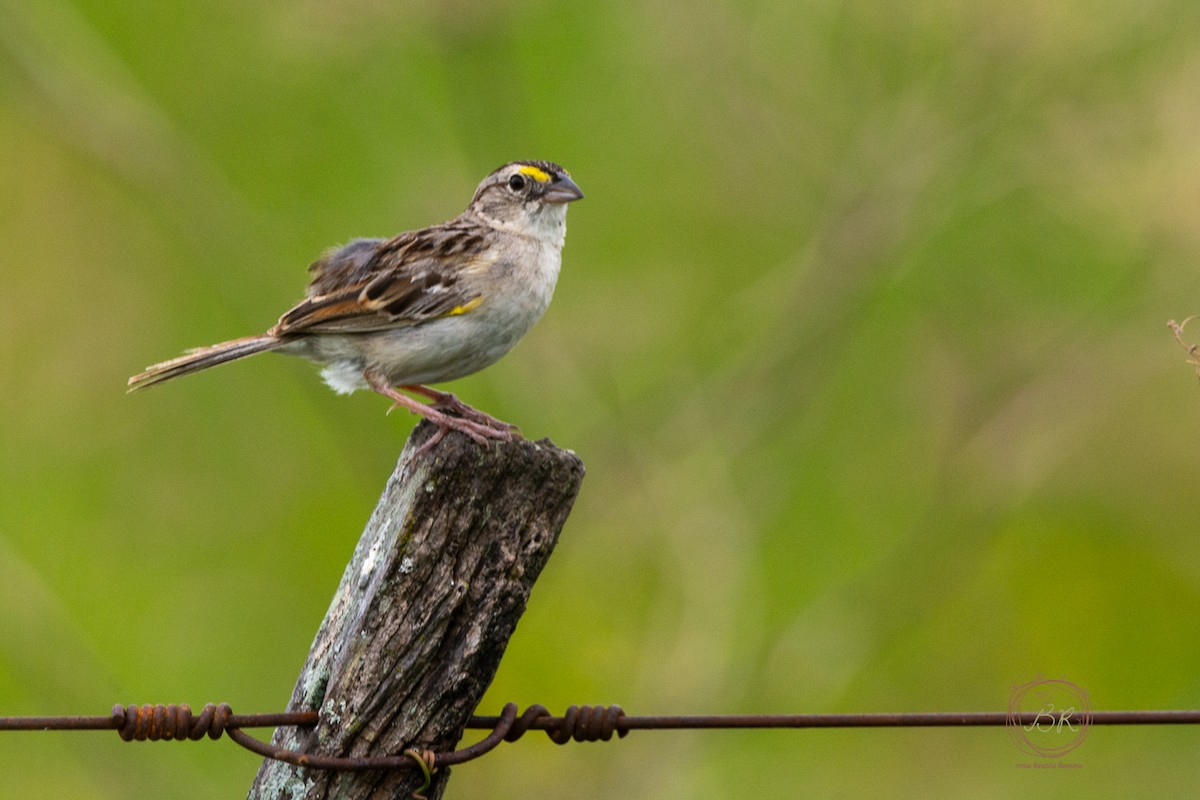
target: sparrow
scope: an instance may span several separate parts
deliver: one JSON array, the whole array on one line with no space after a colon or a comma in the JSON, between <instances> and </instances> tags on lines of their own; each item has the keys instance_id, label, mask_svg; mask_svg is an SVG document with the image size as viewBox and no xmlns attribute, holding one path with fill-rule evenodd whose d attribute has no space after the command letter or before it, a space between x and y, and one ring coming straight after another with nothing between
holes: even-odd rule
<instances>
[{"instance_id":1,"label":"sparrow","mask_svg":"<svg viewBox=\"0 0 1200 800\"><path fill-rule=\"evenodd\" d=\"M511 350L546 312L560 272L567 206L584 195L563 167L548 161L514 161L497 169L481 181L464 213L446 222L386 239L358 239L328 251L309 267L311 278L303 298L264 333L191 350L184 355L152 366L128 380L129 391L144 389L175 378L267 351L301 356L322 365L321 377L339 394L368 388L434 423L438 430L421 448L427 451L450 431L459 431L479 443L513 439L515 427L469 406L451 394L428 386L468 376L493 364Z\"/></svg>"}]
</instances>

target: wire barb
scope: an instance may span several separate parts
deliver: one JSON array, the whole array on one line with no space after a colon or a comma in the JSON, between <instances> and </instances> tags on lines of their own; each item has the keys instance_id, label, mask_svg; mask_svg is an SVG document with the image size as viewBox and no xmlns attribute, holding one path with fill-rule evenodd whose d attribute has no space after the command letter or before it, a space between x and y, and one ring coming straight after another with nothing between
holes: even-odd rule
<instances>
[{"instance_id":1,"label":"wire barb","mask_svg":"<svg viewBox=\"0 0 1200 800\"><path fill-rule=\"evenodd\" d=\"M189 704L151 705L114 705L112 715L113 726L124 741L199 740L206 735L213 740L221 738L232 715L232 708L226 703L217 704L207 703L199 716L194 716Z\"/></svg>"},{"instance_id":2,"label":"wire barb","mask_svg":"<svg viewBox=\"0 0 1200 800\"><path fill-rule=\"evenodd\" d=\"M538 722L544 720L551 722L552 726L541 727L552 741L560 745L572 740L579 742L609 741L615 732L620 739L627 735L629 730L617 727L626 714L619 705L603 706L569 706L562 719L555 719L544 705L534 704L527 708L504 737L506 741L513 742L520 738Z\"/></svg>"}]
</instances>

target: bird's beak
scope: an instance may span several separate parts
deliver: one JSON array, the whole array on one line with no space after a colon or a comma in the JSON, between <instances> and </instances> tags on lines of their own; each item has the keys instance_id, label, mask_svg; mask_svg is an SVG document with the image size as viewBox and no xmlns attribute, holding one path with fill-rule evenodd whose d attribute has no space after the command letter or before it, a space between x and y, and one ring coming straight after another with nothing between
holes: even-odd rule
<instances>
[{"instance_id":1,"label":"bird's beak","mask_svg":"<svg viewBox=\"0 0 1200 800\"><path fill-rule=\"evenodd\" d=\"M555 178L543 196L543 201L551 203L568 203L585 197L582 191L567 175L560 175Z\"/></svg>"}]
</instances>

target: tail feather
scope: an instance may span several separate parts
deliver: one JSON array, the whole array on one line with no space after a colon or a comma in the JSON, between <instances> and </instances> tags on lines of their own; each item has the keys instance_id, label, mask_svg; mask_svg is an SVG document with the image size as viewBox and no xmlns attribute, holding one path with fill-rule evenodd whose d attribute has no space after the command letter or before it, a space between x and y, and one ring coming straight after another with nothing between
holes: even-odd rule
<instances>
[{"instance_id":1,"label":"tail feather","mask_svg":"<svg viewBox=\"0 0 1200 800\"><path fill-rule=\"evenodd\" d=\"M132 376L128 381L128 391L132 392L153 386L168 380L263 352L273 350L284 344L284 340L266 334L258 336L246 337L192 350L182 356L150 366L142 373Z\"/></svg>"}]
</instances>

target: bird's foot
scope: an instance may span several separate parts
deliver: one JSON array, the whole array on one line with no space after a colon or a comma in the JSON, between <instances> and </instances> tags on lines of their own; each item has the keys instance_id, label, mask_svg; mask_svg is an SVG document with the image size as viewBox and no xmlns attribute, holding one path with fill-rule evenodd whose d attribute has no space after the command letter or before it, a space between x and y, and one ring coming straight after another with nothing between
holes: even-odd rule
<instances>
[{"instance_id":1,"label":"bird's foot","mask_svg":"<svg viewBox=\"0 0 1200 800\"><path fill-rule=\"evenodd\" d=\"M438 426L436 432L417 448L415 455L420 456L432 450L445 436L452 429L463 433L477 443L487 447L492 440L511 441L514 437L513 432L507 428L489 427L470 420L458 417L440 414L435 415L427 412L417 411Z\"/></svg>"},{"instance_id":2,"label":"bird's foot","mask_svg":"<svg viewBox=\"0 0 1200 800\"><path fill-rule=\"evenodd\" d=\"M510 441L515 437L514 427L476 410L458 400L452 395L421 387L419 392L434 401L428 404L419 401L390 386L385 379L368 371L365 376L369 385L374 391L394 401L389 411L402 407L431 421L437 426L437 431L417 449L415 455L422 455L428 452L442 440L448 431L459 431L477 443L486 446L493 440ZM411 391L417 391L417 387L404 386Z\"/></svg>"},{"instance_id":3,"label":"bird's foot","mask_svg":"<svg viewBox=\"0 0 1200 800\"><path fill-rule=\"evenodd\" d=\"M454 394L440 391L424 385L404 385L403 389L429 398L433 407L447 413L479 424L494 429L504 429L515 433L519 431L519 427L501 420L475 408L459 400Z\"/></svg>"}]
</instances>

